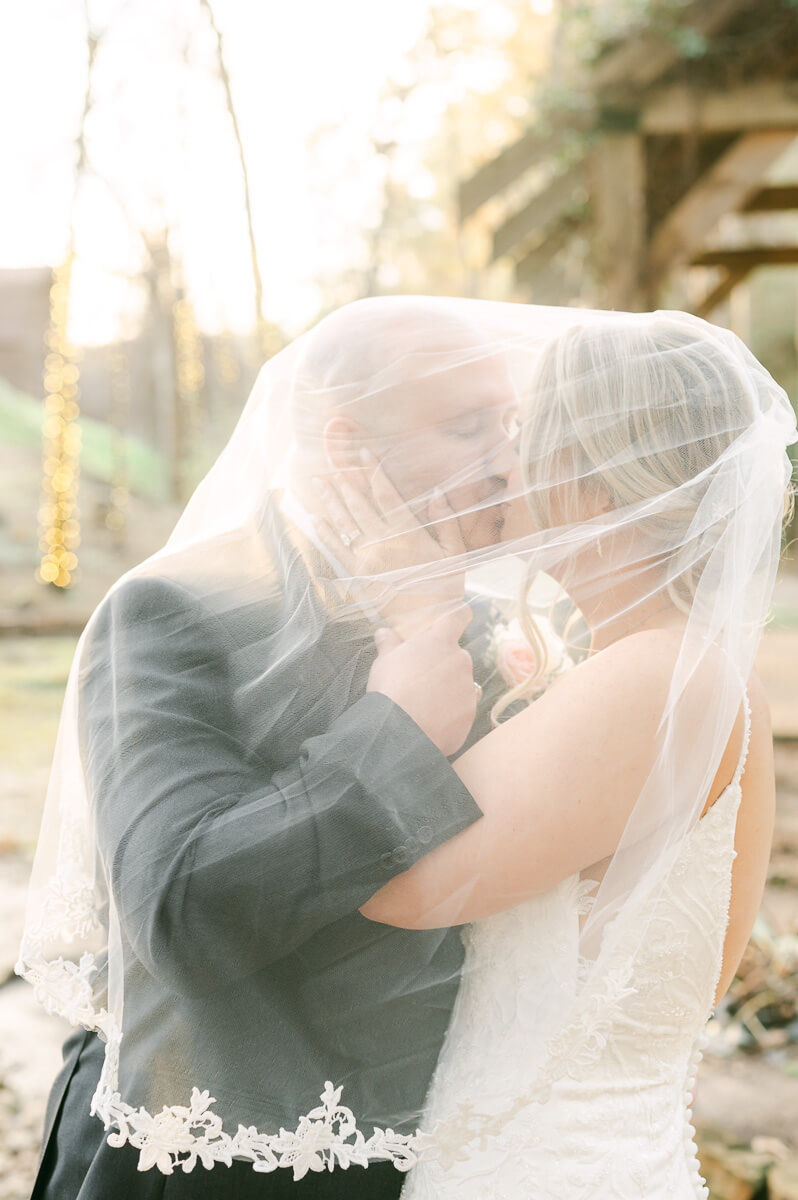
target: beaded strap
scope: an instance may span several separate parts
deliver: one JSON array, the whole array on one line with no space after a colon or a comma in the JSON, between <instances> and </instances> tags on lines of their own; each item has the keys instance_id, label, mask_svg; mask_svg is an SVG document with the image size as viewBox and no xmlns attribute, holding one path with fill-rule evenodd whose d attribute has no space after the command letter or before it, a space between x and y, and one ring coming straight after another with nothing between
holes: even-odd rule
<instances>
[{"instance_id":1,"label":"beaded strap","mask_svg":"<svg viewBox=\"0 0 798 1200\"><path fill-rule=\"evenodd\" d=\"M747 689L744 689L743 696L744 729L740 756L732 781L732 785L739 786L744 769L748 753L750 740L751 728L751 708Z\"/></svg>"}]
</instances>

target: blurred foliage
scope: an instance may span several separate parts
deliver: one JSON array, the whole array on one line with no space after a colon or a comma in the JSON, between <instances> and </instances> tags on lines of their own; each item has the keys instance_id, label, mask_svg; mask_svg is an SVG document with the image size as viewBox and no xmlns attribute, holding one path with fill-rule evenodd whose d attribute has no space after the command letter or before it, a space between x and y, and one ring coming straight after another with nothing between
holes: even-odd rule
<instances>
[{"instance_id":1,"label":"blurred foliage","mask_svg":"<svg viewBox=\"0 0 798 1200\"><path fill-rule=\"evenodd\" d=\"M515 298L512 274L506 263L486 269L490 205L462 228L457 217L457 188L462 178L514 138L535 118L532 95L548 69L553 16L537 13L527 0L507 0L468 8L444 3L431 6L425 30L385 86L371 134L368 173L360 172L360 186L373 188L372 213L366 229L349 230L360 248L348 270L319 275L326 311L361 296L392 293L469 295L497 299ZM320 192L337 194L348 186L345 138L338 128L320 129L310 148L315 164L315 185Z\"/></svg>"},{"instance_id":2,"label":"blurred foliage","mask_svg":"<svg viewBox=\"0 0 798 1200\"><path fill-rule=\"evenodd\" d=\"M672 43L678 49L681 59L700 60L717 48L717 39L707 36L694 22L694 14L701 10L694 0L560 0L560 15L558 42L561 53L560 66L575 78L580 67L595 61L612 46L646 31ZM798 0L776 0L765 4L753 2L749 7L750 12L761 11L760 32L766 38L769 19L775 15L778 24L778 10L794 9L798 4Z\"/></svg>"},{"instance_id":3,"label":"blurred foliage","mask_svg":"<svg viewBox=\"0 0 798 1200\"><path fill-rule=\"evenodd\" d=\"M685 15L693 0L601 0L597 3L570 3L566 2L561 5L562 25L562 44L574 64L593 61L604 47L644 31L650 31L674 41L686 57L695 57L705 52L707 44L702 34L690 25Z\"/></svg>"},{"instance_id":4,"label":"blurred foliage","mask_svg":"<svg viewBox=\"0 0 798 1200\"><path fill-rule=\"evenodd\" d=\"M41 402L17 390L4 380L0 380L0 440L4 445L38 449L41 443L41 427L42 415ZM167 465L163 455L138 438L127 436L125 440L131 491L147 499L162 500L167 497L168 481ZM105 423L83 416L80 420L82 435L81 470L103 482L111 482L113 465L112 444L113 430Z\"/></svg>"}]
</instances>

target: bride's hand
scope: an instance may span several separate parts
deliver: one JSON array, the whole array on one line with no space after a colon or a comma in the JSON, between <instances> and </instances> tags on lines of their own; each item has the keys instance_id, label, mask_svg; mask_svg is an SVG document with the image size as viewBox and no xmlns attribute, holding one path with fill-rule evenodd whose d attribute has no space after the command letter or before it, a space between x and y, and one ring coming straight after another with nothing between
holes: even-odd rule
<instances>
[{"instance_id":1,"label":"bride's hand","mask_svg":"<svg viewBox=\"0 0 798 1200\"><path fill-rule=\"evenodd\" d=\"M401 637L406 638L429 627L443 611L462 603L465 587L465 561L446 563L465 555L466 549L455 513L443 493L436 490L428 506L429 524L421 523L387 477L380 463L366 450L362 456L370 490L362 490L342 471L326 480L313 479L327 515L313 518L317 533L353 578L353 585ZM394 573L390 579L379 578L386 573Z\"/></svg>"}]
</instances>

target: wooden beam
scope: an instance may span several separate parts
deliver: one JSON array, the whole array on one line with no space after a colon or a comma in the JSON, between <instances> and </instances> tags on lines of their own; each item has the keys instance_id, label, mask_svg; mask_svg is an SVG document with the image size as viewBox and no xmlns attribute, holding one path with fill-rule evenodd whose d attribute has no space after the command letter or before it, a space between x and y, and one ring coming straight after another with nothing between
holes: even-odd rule
<instances>
[{"instance_id":1,"label":"wooden beam","mask_svg":"<svg viewBox=\"0 0 798 1200\"><path fill-rule=\"evenodd\" d=\"M466 219L492 198L523 175L525 171L559 149L567 133L591 128L596 118L592 108L579 111L569 110L545 116L538 126L529 130L520 138L508 146L496 157L483 165L472 176L461 183L458 190L459 217L461 221Z\"/></svg>"},{"instance_id":2,"label":"wooden beam","mask_svg":"<svg viewBox=\"0 0 798 1200\"><path fill-rule=\"evenodd\" d=\"M646 274L646 226L645 157L642 137L638 133L608 134L599 140L594 150L592 192L595 216L595 234L594 241L597 271L601 286L602 303L608 307L631 311L645 310L651 307Z\"/></svg>"},{"instance_id":3,"label":"wooden beam","mask_svg":"<svg viewBox=\"0 0 798 1200\"><path fill-rule=\"evenodd\" d=\"M688 260L700 247L721 216L739 210L761 186L762 177L775 160L780 157L793 140L793 133L786 131L748 133L734 141L725 153L706 171L659 225L650 244L649 259L653 279L658 280L668 271Z\"/></svg>"},{"instance_id":4,"label":"wooden beam","mask_svg":"<svg viewBox=\"0 0 798 1200\"><path fill-rule=\"evenodd\" d=\"M682 57L682 52L676 41L645 32L638 36L626 39L605 53L589 70L589 81L592 88L597 91L620 85L624 91L635 91L639 88L648 86L660 77ZM684 10L680 16L681 23L708 37L719 31L750 0L699 0Z\"/></svg>"},{"instance_id":5,"label":"wooden beam","mask_svg":"<svg viewBox=\"0 0 798 1200\"><path fill-rule=\"evenodd\" d=\"M536 281L556 255L565 247L582 223L578 218L565 217L555 227L545 234L541 243L525 254L517 263L515 269L515 279L518 284L527 285Z\"/></svg>"},{"instance_id":6,"label":"wooden beam","mask_svg":"<svg viewBox=\"0 0 798 1200\"><path fill-rule=\"evenodd\" d=\"M798 185L773 185L762 188L751 196L741 210L746 213L761 212L788 211L798 208Z\"/></svg>"},{"instance_id":7,"label":"wooden beam","mask_svg":"<svg viewBox=\"0 0 798 1200\"><path fill-rule=\"evenodd\" d=\"M557 177L540 193L535 196L519 211L497 228L493 237L492 260L496 260L515 248L531 235L544 229L549 223L575 207L579 200L579 193L586 188L587 174L584 162L579 162Z\"/></svg>"},{"instance_id":8,"label":"wooden beam","mask_svg":"<svg viewBox=\"0 0 798 1200\"><path fill-rule=\"evenodd\" d=\"M683 84L673 85L654 92L643 108L640 118L640 128L648 135L699 134L709 135L756 129L793 129L798 135L798 86L788 81L742 84L728 90L702 89Z\"/></svg>"},{"instance_id":9,"label":"wooden beam","mask_svg":"<svg viewBox=\"0 0 798 1200\"><path fill-rule=\"evenodd\" d=\"M772 246L750 247L739 249L720 249L703 251L691 260L692 266L721 266L731 271L736 270L749 271L761 266L788 265L798 265L798 245L791 246Z\"/></svg>"},{"instance_id":10,"label":"wooden beam","mask_svg":"<svg viewBox=\"0 0 798 1200\"><path fill-rule=\"evenodd\" d=\"M656 91L640 114L640 129L647 134L671 134L700 131L707 134L762 129L798 128L798 88L791 82L764 82L739 86L731 91L701 90L680 83ZM559 148L567 131L586 131L594 126L599 109L590 104L585 109L548 114L538 127L531 129L461 183L458 192L460 219L464 220L536 164ZM677 46L648 33L614 47L593 66L589 81L597 91L615 85L636 90L651 83L681 57ZM708 37L744 6L745 0L715 0L710 4L696 5L694 17L689 9L684 19Z\"/></svg>"},{"instance_id":11,"label":"wooden beam","mask_svg":"<svg viewBox=\"0 0 798 1200\"><path fill-rule=\"evenodd\" d=\"M695 307L696 315L707 318L721 302L726 299L738 284L749 274L750 268L744 267L737 270L730 270L698 303Z\"/></svg>"}]
</instances>

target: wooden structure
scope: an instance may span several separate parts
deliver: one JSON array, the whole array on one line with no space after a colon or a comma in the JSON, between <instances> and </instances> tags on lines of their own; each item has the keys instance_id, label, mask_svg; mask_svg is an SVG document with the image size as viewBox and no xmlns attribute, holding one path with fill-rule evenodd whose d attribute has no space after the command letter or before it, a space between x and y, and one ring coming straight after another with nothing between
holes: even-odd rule
<instances>
[{"instance_id":1,"label":"wooden structure","mask_svg":"<svg viewBox=\"0 0 798 1200\"><path fill-rule=\"evenodd\" d=\"M512 256L517 283L529 291L577 238L591 247L589 272L596 284L590 300L623 310L652 309L668 280L689 266L715 267L714 280L692 307L705 316L758 264L798 263L798 244L762 244L756 238L739 241L749 214L798 210L798 182L774 187L768 183L768 171L798 137L798 10L792 0L692 0L660 9L658 18L614 41L596 41L580 63L560 53L552 78L542 89L535 126L460 185L460 216L464 222L479 210L491 214L492 260ZM720 219L730 213L739 214L734 245L711 240ZM572 293L557 300L578 298Z\"/></svg>"}]
</instances>

